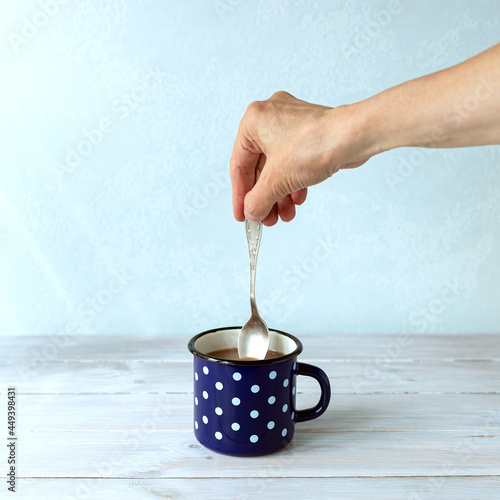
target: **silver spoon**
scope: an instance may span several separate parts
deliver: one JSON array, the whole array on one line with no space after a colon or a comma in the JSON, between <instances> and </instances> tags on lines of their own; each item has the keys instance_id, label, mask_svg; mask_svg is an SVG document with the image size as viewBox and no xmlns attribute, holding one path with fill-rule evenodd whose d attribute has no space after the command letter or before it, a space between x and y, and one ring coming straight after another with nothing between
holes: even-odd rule
<instances>
[{"instance_id":1,"label":"silver spoon","mask_svg":"<svg viewBox=\"0 0 500 500\"><path fill-rule=\"evenodd\" d=\"M245 219L245 228L249 253L250 271L250 294L251 316L247 323L243 326L238 337L238 354L240 358L247 358L264 359L268 350L269 344L269 334L267 326L259 314L258 311L255 298L255 282L257 258L262 234L262 222L251 222Z\"/></svg>"}]
</instances>

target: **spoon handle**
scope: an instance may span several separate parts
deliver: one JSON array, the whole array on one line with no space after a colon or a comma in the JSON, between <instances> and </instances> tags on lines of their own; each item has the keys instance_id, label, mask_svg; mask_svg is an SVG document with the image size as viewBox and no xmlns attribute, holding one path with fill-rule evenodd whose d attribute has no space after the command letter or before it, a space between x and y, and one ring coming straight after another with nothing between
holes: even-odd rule
<instances>
[{"instance_id":1,"label":"spoon handle","mask_svg":"<svg viewBox=\"0 0 500 500\"><path fill-rule=\"evenodd\" d=\"M256 269L258 253L262 234L262 222L252 222L246 219L245 224L247 241L249 253L250 273L250 300L252 312L257 310L255 299L255 287Z\"/></svg>"}]
</instances>

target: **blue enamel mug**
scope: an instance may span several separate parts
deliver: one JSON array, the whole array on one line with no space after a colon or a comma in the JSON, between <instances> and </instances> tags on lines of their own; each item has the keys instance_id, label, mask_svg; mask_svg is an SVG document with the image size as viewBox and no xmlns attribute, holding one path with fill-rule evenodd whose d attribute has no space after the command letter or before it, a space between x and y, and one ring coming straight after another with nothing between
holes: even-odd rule
<instances>
[{"instance_id":1,"label":"blue enamel mug","mask_svg":"<svg viewBox=\"0 0 500 500\"><path fill-rule=\"evenodd\" d=\"M296 423L317 418L327 410L331 395L329 380L325 372L316 366L300 362L296 359L303 349L302 343L295 336L276 330L269 330L269 349L283 353L280 357L262 360L230 360L214 357L209 352L236 347L240 326L206 331L193 337L187 347L194 356L194 432L197 439L203 446L220 453L238 456L252 456L272 453L286 446L293 438ZM299 410L295 407L298 375L311 376L319 382L321 393L318 403L312 408Z\"/></svg>"}]
</instances>

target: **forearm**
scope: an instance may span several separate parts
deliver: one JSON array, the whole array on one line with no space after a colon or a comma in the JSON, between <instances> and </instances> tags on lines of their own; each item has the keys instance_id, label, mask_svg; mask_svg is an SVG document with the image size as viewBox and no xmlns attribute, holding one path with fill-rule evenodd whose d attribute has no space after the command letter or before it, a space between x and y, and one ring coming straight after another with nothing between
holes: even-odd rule
<instances>
[{"instance_id":1,"label":"forearm","mask_svg":"<svg viewBox=\"0 0 500 500\"><path fill-rule=\"evenodd\" d=\"M276 224L279 215L285 221L293 220L296 206L304 201L307 187L320 183L341 169L359 167L375 154L399 147L419 146L440 148L500 144L500 44L456 66L404 83L358 103L331 108L302 101L285 92L278 92L265 101L257 101L250 104L240 124L230 164L233 189L233 207L236 220L263 220L266 225Z\"/></svg>"},{"instance_id":2,"label":"forearm","mask_svg":"<svg viewBox=\"0 0 500 500\"><path fill-rule=\"evenodd\" d=\"M500 144L500 43L486 51L456 66L410 81L389 89L367 100L351 105L351 113L357 116L363 133L356 135L363 143L364 152L363 157L399 147L417 146L442 148Z\"/></svg>"}]
</instances>

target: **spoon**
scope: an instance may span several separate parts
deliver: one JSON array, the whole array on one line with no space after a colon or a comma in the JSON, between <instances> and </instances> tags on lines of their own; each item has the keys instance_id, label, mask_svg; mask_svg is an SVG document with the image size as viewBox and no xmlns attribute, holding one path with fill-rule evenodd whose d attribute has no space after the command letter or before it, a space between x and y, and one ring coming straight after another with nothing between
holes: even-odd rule
<instances>
[{"instance_id":1,"label":"spoon","mask_svg":"<svg viewBox=\"0 0 500 500\"><path fill-rule=\"evenodd\" d=\"M269 344L269 334L267 326L259 314L256 303L255 296L255 282L257 258L262 234L262 222L252 222L246 219L245 226L249 254L250 270L250 294L251 316L247 323L243 326L238 337L238 354L240 358L245 358L264 359L268 350Z\"/></svg>"}]
</instances>

